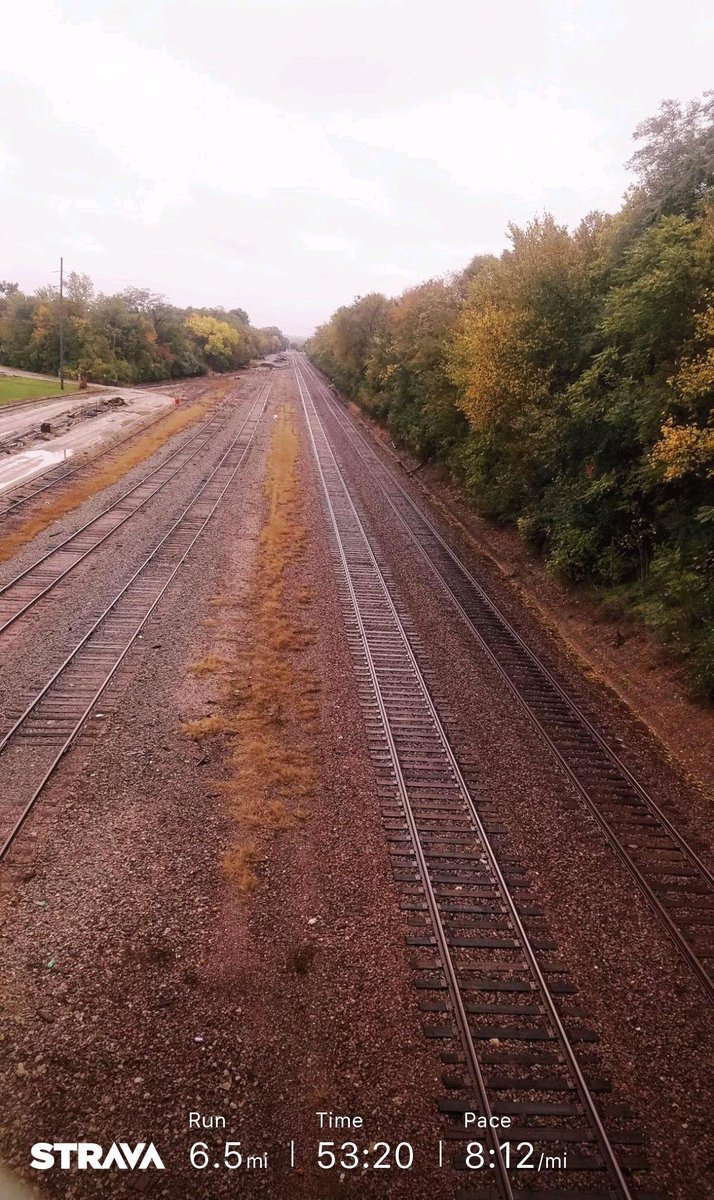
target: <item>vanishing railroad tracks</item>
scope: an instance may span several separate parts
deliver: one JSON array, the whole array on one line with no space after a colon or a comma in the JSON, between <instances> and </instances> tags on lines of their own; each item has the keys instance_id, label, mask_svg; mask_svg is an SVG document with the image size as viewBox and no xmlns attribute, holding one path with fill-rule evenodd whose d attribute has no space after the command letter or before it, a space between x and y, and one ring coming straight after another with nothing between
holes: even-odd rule
<instances>
[{"instance_id":1,"label":"vanishing railroad tracks","mask_svg":"<svg viewBox=\"0 0 714 1200\"><path fill-rule=\"evenodd\" d=\"M504 831L490 803L481 802L457 760L417 656L422 652L408 617L399 610L335 458L299 365L295 374L312 445L339 580L340 594L379 791L395 881L399 885L426 1036L444 1043L444 1092L438 1103L448 1123L445 1140L454 1166L486 1166L468 1173L490 1185L464 1191L463 1200L495 1197L552 1200L645 1199L637 1177L647 1167L627 1108L608 1099L609 1083L601 1077L592 1044L596 1039L574 997L576 991L530 893L528 878L503 845ZM465 1128L463 1114L471 1110L485 1117L509 1115L517 1124L477 1135ZM513 1169L524 1155L532 1156L532 1165L559 1150L558 1167L544 1174ZM482 1154L468 1145L479 1136Z\"/></svg>"},{"instance_id":2,"label":"vanishing railroad tracks","mask_svg":"<svg viewBox=\"0 0 714 1200\"><path fill-rule=\"evenodd\" d=\"M250 452L256 430L269 399L271 382L266 380L235 437L174 524L26 708L15 719L0 741L0 768L3 778L0 812L0 860L6 856L50 777L77 737L131 647L221 501Z\"/></svg>"},{"instance_id":3,"label":"vanishing railroad tracks","mask_svg":"<svg viewBox=\"0 0 714 1200\"><path fill-rule=\"evenodd\" d=\"M710 999L714 999L714 876L613 748L605 740L578 703L528 645L476 580L400 482L395 478L309 366L300 363L310 382L318 388L330 413L378 487L422 558L432 569L476 640L529 716L622 863L627 868Z\"/></svg>"},{"instance_id":4,"label":"vanishing railroad tracks","mask_svg":"<svg viewBox=\"0 0 714 1200\"><path fill-rule=\"evenodd\" d=\"M188 465L230 422L233 412L230 400L223 400L207 419L154 469L76 531L57 544L0 589L0 635L30 609L89 555L131 518Z\"/></svg>"}]
</instances>

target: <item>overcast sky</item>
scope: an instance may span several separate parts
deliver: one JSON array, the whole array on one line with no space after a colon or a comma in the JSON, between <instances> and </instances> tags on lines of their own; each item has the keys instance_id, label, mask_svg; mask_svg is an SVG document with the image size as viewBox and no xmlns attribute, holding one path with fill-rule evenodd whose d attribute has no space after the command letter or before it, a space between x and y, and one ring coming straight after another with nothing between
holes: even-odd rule
<instances>
[{"instance_id":1,"label":"overcast sky","mask_svg":"<svg viewBox=\"0 0 714 1200\"><path fill-rule=\"evenodd\" d=\"M17 0L3 12L0 94L0 273L29 289L49 281L62 253L67 269L89 273L103 291L146 285L180 304L243 306L256 324L277 324L290 333L307 333L339 305L373 289L395 294L412 283L462 267L476 252L503 248L508 220L522 222L545 208L570 225L592 208L615 209L629 178L622 164L631 152L631 129L666 97L691 98L714 84L714 8L703 0L437 0L126 0Z\"/></svg>"}]
</instances>

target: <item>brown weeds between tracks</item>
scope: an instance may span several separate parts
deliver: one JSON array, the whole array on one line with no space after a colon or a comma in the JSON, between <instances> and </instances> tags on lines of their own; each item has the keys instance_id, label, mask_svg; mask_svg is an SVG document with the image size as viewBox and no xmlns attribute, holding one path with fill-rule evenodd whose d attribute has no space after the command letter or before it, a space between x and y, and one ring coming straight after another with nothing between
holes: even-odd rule
<instances>
[{"instance_id":1,"label":"brown weeds between tracks","mask_svg":"<svg viewBox=\"0 0 714 1200\"><path fill-rule=\"evenodd\" d=\"M298 609L310 603L310 588L291 585L291 569L303 558L305 541L297 474L299 444L291 409L281 409L273 429L265 480L268 515L259 539L257 567L251 595L247 645L243 628L232 615L236 603L229 594L214 598L213 606L226 611L228 629L218 653L210 653L191 667L196 676L217 675L223 686L221 711L183 725L184 732L196 739L219 735L227 737L227 777L215 785L227 796L237 827L237 839L224 856L224 868L243 890L251 890L257 883L258 848L255 839L260 831L286 830L303 816L303 803L315 788L315 776L305 744L318 714L319 685L298 668L295 657L312 642L311 630L295 616Z\"/></svg>"},{"instance_id":2,"label":"brown weeds between tracks","mask_svg":"<svg viewBox=\"0 0 714 1200\"><path fill-rule=\"evenodd\" d=\"M209 400L169 412L164 419L144 434L138 433L136 440L88 479L68 485L67 489L29 516L11 532L0 540L0 563L10 558L24 545L31 541L53 523L78 507L88 499L117 482L124 475L158 451L169 438L203 418L225 393L225 388L213 393Z\"/></svg>"}]
</instances>

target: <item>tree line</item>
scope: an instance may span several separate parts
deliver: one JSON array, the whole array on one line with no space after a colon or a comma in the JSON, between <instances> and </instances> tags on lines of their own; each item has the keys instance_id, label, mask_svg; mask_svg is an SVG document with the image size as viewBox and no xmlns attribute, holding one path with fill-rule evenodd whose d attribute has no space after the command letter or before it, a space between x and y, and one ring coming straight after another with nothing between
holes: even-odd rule
<instances>
[{"instance_id":1,"label":"tree line","mask_svg":"<svg viewBox=\"0 0 714 1200\"><path fill-rule=\"evenodd\" d=\"M130 288L113 295L96 294L90 277L72 272L68 277L62 306L64 318L65 369L70 376L84 375L92 382L126 384L156 381L238 369L257 357L286 348L289 342L277 327L254 328L242 308L178 308L148 289ZM42 287L29 296L15 282L1 281L0 286L0 362L8 366L55 375L59 373L60 343L60 301L57 287Z\"/></svg>"},{"instance_id":2,"label":"tree line","mask_svg":"<svg viewBox=\"0 0 714 1200\"><path fill-rule=\"evenodd\" d=\"M593 585L613 611L634 613L657 630L686 661L701 693L714 694L714 91L686 105L670 100L635 130L636 151L628 164L637 177L616 214L591 213L572 231L545 213L523 227L509 225L510 245L500 256L478 255L461 273L409 289L395 299L372 293L337 311L308 342L309 354L345 394L386 425L393 438L421 459L441 462L481 515L514 524L560 576Z\"/></svg>"}]
</instances>

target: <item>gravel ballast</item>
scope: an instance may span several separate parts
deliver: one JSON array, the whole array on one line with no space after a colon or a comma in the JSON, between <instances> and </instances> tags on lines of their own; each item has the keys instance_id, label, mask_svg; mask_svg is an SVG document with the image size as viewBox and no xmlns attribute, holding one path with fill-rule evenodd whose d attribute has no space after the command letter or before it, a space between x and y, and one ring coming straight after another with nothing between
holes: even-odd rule
<instances>
[{"instance_id":1,"label":"gravel ballast","mask_svg":"<svg viewBox=\"0 0 714 1200\"><path fill-rule=\"evenodd\" d=\"M251 580L265 509L262 480L272 421L279 404L293 402L292 375L276 372L273 397L250 457L227 499L121 668L106 717L65 760L23 833L23 874L4 895L1 970L5 1012L2 1055L3 1155L46 1194L65 1197L132 1196L139 1184L154 1196L187 1197L259 1193L274 1197L385 1193L384 1175L365 1171L356 1179L316 1168L317 1141L348 1137L318 1130L317 1110L363 1115L362 1147L378 1140L413 1142L420 1169L390 1174L387 1195L417 1197L453 1195L453 1182L435 1166L440 1127L434 1103L442 1067L422 1037L364 736L311 463L303 440L300 472L307 552L294 571L293 588L312 590L304 615L317 636L296 655L296 667L321 683L320 720L307 745L318 782L299 823L259 836L258 889L246 896L223 871L223 855L236 833L219 787L226 767L220 738L195 744L180 731L182 722L216 711L221 703L210 682L190 674L189 666L213 652L229 613L251 634ZM166 1163L167 1173L28 1172L29 1147L36 1141L94 1141L105 1147L117 1140L154 1140ZM270 1167L237 1177L225 1168L200 1173L187 1162L190 1144L204 1139L220 1159L224 1142L235 1138L245 1153L268 1152ZM226 1130L188 1130L191 1111L225 1116ZM296 1144L296 1171L288 1170L290 1140Z\"/></svg>"},{"instance_id":2,"label":"gravel ballast","mask_svg":"<svg viewBox=\"0 0 714 1200\"><path fill-rule=\"evenodd\" d=\"M481 651L371 479L366 476L335 418L326 418L326 426L382 559L386 562L416 624L437 689L451 713L464 756L479 762L480 792L498 802L515 856L527 866L554 936L580 990L583 1006L595 1016L607 1071L620 1086L637 1115L662 1195L689 1200L692 1194L710 1195L713 1148L710 1118L711 1078L706 1052L712 1035L705 997L624 868L620 864L519 705ZM524 636L584 702L594 722L619 738L622 755L668 814L707 856L710 851L709 828L700 815L701 800L610 693L576 673L574 663L500 578L458 542L454 548ZM444 530L438 513L430 512L430 517L454 545L454 536Z\"/></svg>"},{"instance_id":3,"label":"gravel ballast","mask_svg":"<svg viewBox=\"0 0 714 1200\"><path fill-rule=\"evenodd\" d=\"M223 503L124 661L101 710L58 769L22 833L0 895L0 937L2 1158L44 1194L68 1199L145 1194L172 1200L250 1195L311 1200L347 1194L446 1200L467 1182L436 1162L444 1127L434 1099L443 1094L441 1046L425 1039L384 832L323 510L292 371L275 369L270 401L249 454ZM510 852L527 866L538 901L600 1037L600 1055L619 1099L632 1107L653 1168L648 1184L665 1200L711 1196L710 1084L705 1057L709 1029L697 987L516 702L477 647L335 426L327 424L400 605L412 615L433 690L465 757L477 763L479 790L501 806ZM275 434L286 408L300 439L294 535L302 549L286 570L281 601L305 634L284 644L285 662L320 704L313 723L267 716L310 767L311 788L289 820L242 825L230 803L232 744L223 726L228 700L218 664L227 653L249 671L260 630L255 595L272 502L264 486ZM218 443L63 583L6 644L2 680L14 706L41 683L92 614L143 559L221 451ZM614 698L587 680L496 574L458 547L521 630L585 699L590 713L624 740L623 753L674 817L682 813L687 793L648 739L624 721ZM155 1142L166 1171L29 1171L30 1146L37 1141L139 1142ZM414 1145L413 1170L319 1170L319 1141ZM247 891L228 867L228 852L242 837L254 844L255 887ZM236 424L267 374L253 369L237 380ZM227 1141L268 1162L232 1171L222 1165ZM126 478L60 524L70 530L127 486ZM362 1130L319 1128L318 1112L362 1117ZM52 542L53 526L4 568L4 578ZM216 718L212 736L188 737L184 725ZM207 1143L207 1167L191 1166L190 1146ZM707 836L694 810L692 832Z\"/></svg>"}]
</instances>

